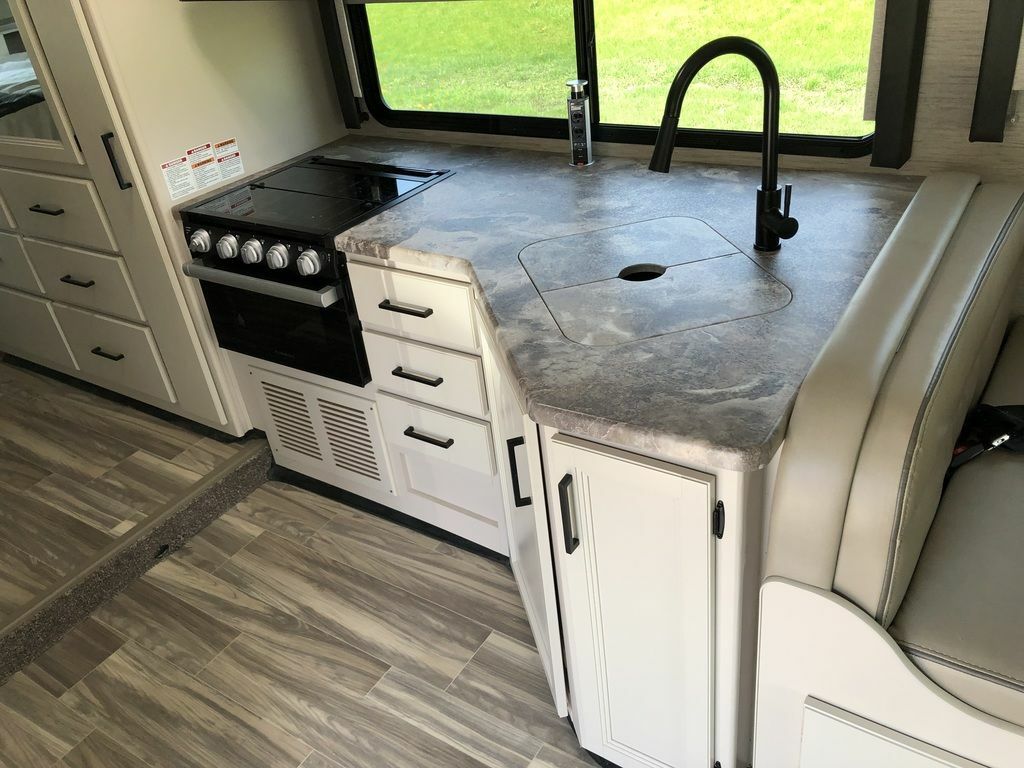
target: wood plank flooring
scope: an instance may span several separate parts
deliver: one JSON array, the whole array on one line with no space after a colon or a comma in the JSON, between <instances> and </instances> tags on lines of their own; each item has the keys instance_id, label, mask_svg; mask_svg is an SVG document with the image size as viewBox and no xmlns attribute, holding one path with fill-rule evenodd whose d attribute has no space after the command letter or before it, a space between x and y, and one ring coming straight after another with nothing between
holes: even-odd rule
<instances>
[{"instance_id":1,"label":"wood plank flooring","mask_svg":"<svg viewBox=\"0 0 1024 768\"><path fill-rule=\"evenodd\" d=\"M233 457L238 447L213 440L177 421L159 417L138 408L0 359L0 626L68 577L86 567L98 554L164 504ZM91 759L86 747L78 761Z\"/></svg>"},{"instance_id":2,"label":"wood plank flooring","mask_svg":"<svg viewBox=\"0 0 1024 768\"><path fill-rule=\"evenodd\" d=\"M268 483L91 617L50 652L0 690L0 766L60 768L262 768L586 768L595 764L580 748L567 722L557 718L511 572L506 566L462 551L422 534L287 485ZM202 460L197 449L185 463Z\"/></svg>"}]
</instances>

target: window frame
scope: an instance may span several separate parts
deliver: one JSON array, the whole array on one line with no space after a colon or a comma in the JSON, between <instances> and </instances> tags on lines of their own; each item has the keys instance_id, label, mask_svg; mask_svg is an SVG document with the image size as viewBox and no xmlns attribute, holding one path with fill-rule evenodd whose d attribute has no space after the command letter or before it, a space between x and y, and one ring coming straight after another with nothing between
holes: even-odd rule
<instances>
[{"instance_id":1,"label":"window frame","mask_svg":"<svg viewBox=\"0 0 1024 768\"><path fill-rule=\"evenodd\" d=\"M391 109L383 97L366 5L375 2L457 2L461 0L345 0L364 102L370 115L384 127L569 140L567 119L557 118ZM577 78L588 80L591 103L591 135L594 142L602 142L654 146L659 127L606 123L600 122L600 95L593 0L573 0L577 67ZM875 132L858 137L847 137L784 133L780 135L779 147L782 154L848 159L869 156L873 152ZM761 152L762 136L761 132L682 128L676 132L675 147L754 152Z\"/></svg>"}]
</instances>

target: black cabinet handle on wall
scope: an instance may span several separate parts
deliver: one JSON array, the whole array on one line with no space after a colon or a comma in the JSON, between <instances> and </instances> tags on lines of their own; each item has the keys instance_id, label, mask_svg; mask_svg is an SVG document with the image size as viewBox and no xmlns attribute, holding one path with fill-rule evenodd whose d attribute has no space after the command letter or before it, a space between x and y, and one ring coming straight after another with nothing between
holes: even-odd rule
<instances>
[{"instance_id":1,"label":"black cabinet handle on wall","mask_svg":"<svg viewBox=\"0 0 1024 768\"><path fill-rule=\"evenodd\" d=\"M133 184L125 180L123 176L112 147L112 143L114 136L114 132L108 132L101 135L101 139L114 175L120 189L125 190L132 188Z\"/></svg>"},{"instance_id":2,"label":"black cabinet handle on wall","mask_svg":"<svg viewBox=\"0 0 1024 768\"><path fill-rule=\"evenodd\" d=\"M511 476L514 501L516 508L532 505L532 497L522 497L521 492L516 452L517 447L525 445L525 437L515 437L507 440L507 446Z\"/></svg>"},{"instance_id":3,"label":"black cabinet handle on wall","mask_svg":"<svg viewBox=\"0 0 1024 768\"><path fill-rule=\"evenodd\" d=\"M558 484L558 492L562 523L565 552L570 555L576 550L580 543L578 538L574 535L570 494L573 478L571 474L566 474Z\"/></svg>"},{"instance_id":4,"label":"black cabinet handle on wall","mask_svg":"<svg viewBox=\"0 0 1024 768\"><path fill-rule=\"evenodd\" d=\"M391 372L393 376L436 388L441 385L445 380L441 377L433 378L405 371L402 366L398 366Z\"/></svg>"},{"instance_id":5,"label":"black cabinet handle on wall","mask_svg":"<svg viewBox=\"0 0 1024 768\"><path fill-rule=\"evenodd\" d=\"M453 438L448 438L447 440L443 440L418 433L413 426L409 426L404 430L403 434L408 437L445 449L449 449L455 442Z\"/></svg>"},{"instance_id":6,"label":"black cabinet handle on wall","mask_svg":"<svg viewBox=\"0 0 1024 768\"><path fill-rule=\"evenodd\" d=\"M92 287L96 284L94 280L81 281L76 279L71 274L67 274L58 279L62 282L77 287L84 288L88 288Z\"/></svg>"},{"instance_id":7,"label":"black cabinet handle on wall","mask_svg":"<svg viewBox=\"0 0 1024 768\"><path fill-rule=\"evenodd\" d=\"M397 313L404 314L421 318L426 318L432 315L434 310L430 308L421 307L392 303L389 299L385 299L377 305L381 309Z\"/></svg>"},{"instance_id":8,"label":"black cabinet handle on wall","mask_svg":"<svg viewBox=\"0 0 1024 768\"><path fill-rule=\"evenodd\" d=\"M120 353L114 354L104 351L101 347L97 346L91 350L91 353L100 357L116 362L124 359L125 355Z\"/></svg>"},{"instance_id":9,"label":"black cabinet handle on wall","mask_svg":"<svg viewBox=\"0 0 1024 768\"><path fill-rule=\"evenodd\" d=\"M56 217L64 214L65 210L62 208L48 208L38 204L30 206L29 211L36 213Z\"/></svg>"}]
</instances>

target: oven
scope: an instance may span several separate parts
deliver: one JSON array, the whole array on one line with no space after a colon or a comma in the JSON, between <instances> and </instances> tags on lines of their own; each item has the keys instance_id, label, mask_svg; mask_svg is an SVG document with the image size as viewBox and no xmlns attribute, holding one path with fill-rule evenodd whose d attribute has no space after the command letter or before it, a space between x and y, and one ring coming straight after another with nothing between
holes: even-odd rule
<instances>
[{"instance_id":1,"label":"oven","mask_svg":"<svg viewBox=\"0 0 1024 768\"><path fill-rule=\"evenodd\" d=\"M260 277L209 265L198 259L185 266L186 275L199 279L207 307L219 344L222 348L292 368L361 387L371 381L360 327L345 264L339 264L337 279L317 287L309 287Z\"/></svg>"},{"instance_id":2,"label":"oven","mask_svg":"<svg viewBox=\"0 0 1024 768\"><path fill-rule=\"evenodd\" d=\"M186 207L181 212L185 238L194 259L183 266L184 273L199 280L220 347L296 370L363 387L371 380L344 255L335 249L335 236L449 177L452 172L405 168L314 155L247 183Z\"/></svg>"}]
</instances>

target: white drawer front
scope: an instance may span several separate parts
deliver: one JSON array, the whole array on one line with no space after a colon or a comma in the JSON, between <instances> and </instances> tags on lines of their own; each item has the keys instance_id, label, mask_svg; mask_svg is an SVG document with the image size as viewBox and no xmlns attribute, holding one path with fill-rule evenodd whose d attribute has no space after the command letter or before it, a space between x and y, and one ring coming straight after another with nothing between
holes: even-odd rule
<instances>
[{"instance_id":1,"label":"white drawer front","mask_svg":"<svg viewBox=\"0 0 1024 768\"><path fill-rule=\"evenodd\" d=\"M44 365L49 365L66 370L75 370L77 366L55 316L52 303L43 299L9 290L0 288L0 351L7 352Z\"/></svg>"},{"instance_id":2,"label":"white drawer front","mask_svg":"<svg viewBox=\"0 0 1024 768\"><path fill-rule=\"evenodd\" d=\"M43 288L32 268L27 257L20 238L14 234L0 233L0 284L35 293L41 293Z\"/></svg>"},{"instance_id":3,"label":"white drawer front","mask_svg":"<svg viewBox=\"0 0 1024 768\"><path fill-rule=\"evenodd\" d=\"M116 244L93 181L0 168L0 188L20 231L24 234L111 251L116 250Z\"/></svg>"},{"instance_id":4,"label":"white drawer front","mask_svg":"<svg viewBox=\"0 0 1024 768\"><path fill-rule=\"evenodd\" d=\"M479 417L487 417L487 408L481 360L473 355L449 351L368 331L363 334L373 381L382 389L451 410Z\"/></svg>"},{"instance_id":5,"label":"white drawer front","mask_svg":"<svg viewBox=\"0 0 1024 768\"><path fill-rule=\"evenodd\" d=\"M128 272L122 258L118 256L110 256L26 238L25 249L47 295L55 300L93 309L137 321L143 321L144 317L133 290Z\"/></svg>"},{"instance_id":6,"label":"white drawer front","mask_svg":"<svg viewBox=\"0 0 1024 768\"><path fill-rule=\"evenodd\" d=\"M81 370L86 377L111 389L128 394L137 393L173 402L175 399L151 332L148 328L58 303L55 308L59 320Z\"/></svg>"},{"instance_id":7,"label":"white drawer front","mask_svg":"<svg viewBox=\"0 0 1024 768\"><path fill-rule=\"evenodd\" d=\"M470 286L461 283L350 262L349 269L359 317L365 327L375 329L448 347L466 350L477 350L477 344L473 320Z\"/></svg>"},{"instance_id":8,"label":"white drawer front","mask_svg":"<svg viewBox=\"0 0 1024 768\"><path fill-rule=\"evenodd\" d=\"M382 394L377 398L386 441L406 451L417 452L486 475L493 475L495 471L494 460L489 427L486 423L413 403L403 399Z\"/></svg>"}]
</instances>

